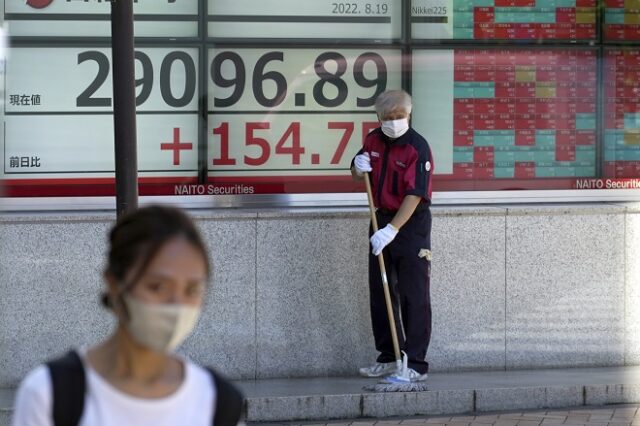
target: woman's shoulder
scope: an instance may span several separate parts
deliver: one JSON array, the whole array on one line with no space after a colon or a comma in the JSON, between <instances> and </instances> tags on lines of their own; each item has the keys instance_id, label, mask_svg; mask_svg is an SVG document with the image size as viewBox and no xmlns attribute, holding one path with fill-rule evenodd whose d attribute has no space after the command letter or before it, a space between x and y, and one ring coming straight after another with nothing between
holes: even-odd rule
<instances>
[{"instance_id":1,"label":"woman's shoulder","mask_svg":"<svg viewBox=\"0 0 640 426\"><path fill-rule=\"evenodd\" d=\"M218 381L222 381L229 382L229 381L224 374L219 372L217 368L213 367L205 366L200 365L188 359L184 359L183 361L186 369L190 375L200 381L205 381L209 383Z\"/></svg>"},{"instance_id":2,"label":"woman's shoulder","mask_svg":"<svg viewBox=\"0 0 640 426\"><path fill-rule=\"evenodd\" d=\"M47 415L51 410L52 404L52 388L50 375L46 365L40 365L27 374L20 384L16 395L13 425L27 424L32 425L46 425L50 424L50 420Z\"/></svg>"},{"instance_id":3,"label":"woman's shoulder","mask_svg":"<svg viewBox=\"0 0 640 426\"><path fill-rule=\"evenodd\" d=\"M205 368L191 363L191 367L199 373L207 376L206 380L211 384L214 392L215 410L215 424L222 424L235 425L240 422L244 397L242 391L227 378L222 374L218 373L214 368Z\"/></svg>"},{"instance_id":4,"label":"woman's shoulder","mask_svg":"<svg viewBox=\"0 0 640 426\"><path fill-rule=\"evenodd\" d=\"M200 365L188 359L183 360L185 367L187 380L190 387L194 386L197 387L215 388L215 386L212 386L212 376L211 371L207 368Z\"/></svg>"},{"instance_id":5,"label":"woman's shoulder","mask_svg":"<svg viewBox=\"0 0 640 426\"><path fill-rule=\"evenodd\" d=\"M22 391L22 393L43 395L51 394L51 379L48 367L44 364L38 366L28 373L26 377L22 381L18 389L18 397Z\"/></svg>"},{"instance_id":6,"label":"woman's shoulder","mask_svg":"<svg viewBox=\"0 0 640 426\"><path fill-rule=\"evenodd\" d=\"M220 393L224 393L226 398L242 400L243 396L242 393L232 381L212 367L204 367L185 359L185 364L187 371L187 377L189 378L190 386L196 386L202 388L212 388L215 397L219 397Z\"/></svg>"}]
</instances>

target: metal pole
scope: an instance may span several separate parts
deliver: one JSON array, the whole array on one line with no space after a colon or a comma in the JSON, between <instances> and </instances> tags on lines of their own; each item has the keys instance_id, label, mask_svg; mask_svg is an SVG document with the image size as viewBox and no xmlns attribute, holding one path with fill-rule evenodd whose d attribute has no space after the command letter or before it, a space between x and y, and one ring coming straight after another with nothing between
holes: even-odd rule
<instances>
[{"instance_id":1,"label":"metal pole","mask_svg":"<svg viewBox=\"0 0 640 426\"><path fill-rule=\"evenodd\" d=\"M137 168L136 116L134 47L133 24L133 9L132 0L111 0L111 9L113 90L115 153L116 205L117 217L137 209L138 201Z\"/></svg>"}]
</instances>

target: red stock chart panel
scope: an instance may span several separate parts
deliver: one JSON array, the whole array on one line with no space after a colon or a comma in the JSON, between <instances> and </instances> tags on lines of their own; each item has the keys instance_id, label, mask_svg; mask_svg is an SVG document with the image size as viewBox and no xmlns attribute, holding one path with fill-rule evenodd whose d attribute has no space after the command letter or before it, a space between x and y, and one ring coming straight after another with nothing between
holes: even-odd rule
<instances>
[{"instance_id":1,"label":"red stock chart panel","mask_svg":"<svg viewBox=\"0 0 640 426\"><path fill-rule=\"evenodd\" d=\"M496 40L593 40L597 39L596 8L596 0L412 0L412 36L416 39Z\"/></svg>"},{"instance_id":2,"label":"red stock chart panel","mask_svg":"<svg viewBox=\"0 0 640 426\"><path fill-rule=\"evenodd\" d=\"M636 41L640 40L640 0L604 0L604 39L607 41Z\"/></svg>"},{"instance_id":3,"label":"red stock chart panel","mask_svg":"<svg viewBox=\"0 0 640 426\"><path fill-rule=\"evenodd\" d=\"M624 177L635 178L640 176L640 49L617 49L605 51L604 64L604 100L605 104L604 137L605 176L610 177Z\"/></svg>"},{"instance_id":4,"label":"red stock chart panel","mask_svg":"<svg viewBox=\"0 0 640 426\"><path fill-rule=\"evenodd\" d=\"M431 98L438 92L433 101L421 102L415 112L425 120L422 126L429 140L451 146L451 150L437 149L440 161L435 169L441 173L440 180L481 182L492 181L491 187L496 187L495 181L531 180L536 181L552 178L594 177L596 172L596 52L591 50L549 49L506 50L484 49L470 50L456 49L445 51L422 51L413 62L430 63L437 55L442 63L448 63L449 80L445 82L446 69L435 67L425 73L414 73L423 92L420 96ZM447 97L451 105L447 107Z\"/></svg>"}]
</instances>

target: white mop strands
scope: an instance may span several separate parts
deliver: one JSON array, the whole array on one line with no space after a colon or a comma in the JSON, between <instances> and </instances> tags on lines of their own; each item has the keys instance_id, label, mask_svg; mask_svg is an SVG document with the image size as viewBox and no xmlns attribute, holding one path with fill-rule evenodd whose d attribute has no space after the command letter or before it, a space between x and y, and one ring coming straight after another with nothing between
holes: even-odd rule
<instances>
[{"instance_id":1,"label":"white mop strands","mask_svg":"<svg viewBox=\"0 0 640 426\"><path fill-rule=\"evenodd\" d=\"M367 385L363 387L364 390L376 392L416 392L429 390L426 382L411 382L408 372L408 358L406 353L402 352L402 361L397 359L397 373L385 378L373 385Z\"/></svg>"},{"instance_id":2,"label":"white mop strands","mask_svg":"<svg viewBox=\"0 0 640 426\"><path fill-rule=\"evenodd\" d=\"M428 387L426 383L422 382L409 382L407 383L376 383L378 384L364 386L364 390L376 392L416 392L427 391Z\"/></svg>"}]
</instances>

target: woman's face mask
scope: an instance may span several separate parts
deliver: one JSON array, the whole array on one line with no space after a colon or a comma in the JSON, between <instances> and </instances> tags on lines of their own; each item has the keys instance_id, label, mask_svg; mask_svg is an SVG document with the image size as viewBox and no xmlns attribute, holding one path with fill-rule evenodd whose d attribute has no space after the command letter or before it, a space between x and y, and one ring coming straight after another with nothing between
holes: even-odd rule
<instances>
[{"instance_id":1,"label":"woman's face mask","mask_svg":"<svg viewBox=\"0 0 640 426\"><path fill-rule=\"evenodd\" d=\"M135 285L129 286L122 284L114 285L114 298L123 309L119 314L121 323L136 342L157 352L169 353L175 350L192 332L200 315L207 278L206 260L201 251L189 242L180 237L168 241L159 249L139 278L135 277L135 270L130 271L129 280L135 280Z\"/></svg>"},{"instance_id":2,"label":"woman's face mask","mask_svg":"<svg viewBox=\"0 0 640 426\"><path fill-rule=\"evenodd\" d=\"M390 138L394 139L399 137L403 135L408 131L409 127L408 118L404 118L400 119L381 121L381 129L384 134Z\"/></svg>"},{"instance_id":3,"label":"woman's face mask","mask_svg":"<svg viewBox=\"0 0 640 426\"><path fill-rule=\"evenodd\" d=\"M180 304L160 304L144 302L126 293L123 297L128 313L127 329L138 343L157 352L169 353L174 351L192 332L198 320L201 311L199 307Z\"/></svg>"}]
</instances>

